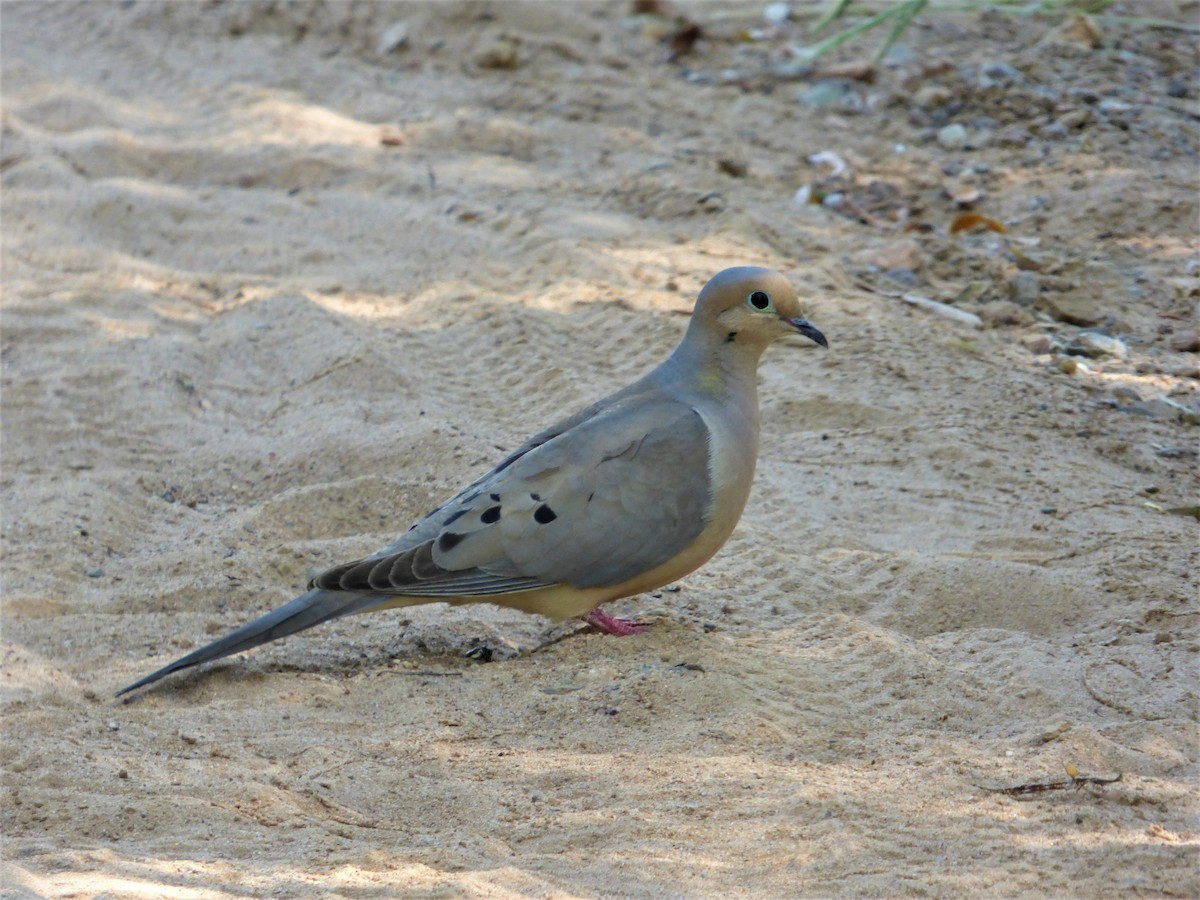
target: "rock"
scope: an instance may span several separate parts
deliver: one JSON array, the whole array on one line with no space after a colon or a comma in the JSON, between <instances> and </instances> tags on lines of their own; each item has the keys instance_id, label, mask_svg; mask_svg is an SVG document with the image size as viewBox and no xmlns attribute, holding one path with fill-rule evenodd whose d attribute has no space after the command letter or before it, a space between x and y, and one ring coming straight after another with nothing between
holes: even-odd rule
<instances>
[{"instance_id":1,"label":"rock","mask_svg":"<svg viewBox=\"0 0 1200 900\"><path fill-rule=\"evenodd\" d=\"M958 150L966 147L968 136L965 127L960 124L952 123L941 128L937 133L937 143L946 150Z\"/></svg>"},{"instance_id":2,"label":"rock","mask_svg":"<svg viewBox=\"0 0 1200 900\"><path fill-rule=\"evenodd\" d=\"M778 26L787 22L791 15L791 9L788 3L776 2L767 5L763 11L763 18L770 24Z\"/></svg>"},{"instance_id":3,"label":"rock","mask_svg":"<svg viewBox=\"0 0 1200 900\"><path fill-rule=\"evenodd\" d=\"M1191 361L1180 361L1178 362L1168 362L1157 368L1164 374L1177 378L1182 378L1200 380L1200 366Z\"/></svg>"},{"instance_id":4,"label":"rock","mask_svg":"<svg viewBox=\"0 0 1200 900\"><path fill-rule=\"evenodd\" d=\"M1022 73L1007 63L996 61L984 64L981 68L978 86L985 89L999 85L1009 85L1022 80Z\"/></svg>"},{"instance_id":5,"label":"rock","mask_svg":"<svg viewBox=\"0 0 1200 900\"><path fill-rule=\"evenodd\" d=\"M949 102L953 96L952 92L944 86L933 84L927 84L918 89L912 100L913 104L920 108L927 109L943 106Z\"/></svg>"},{"instance_id":6,"label":"rock","mask_svg":"<svg viewBox=\"0 0 1200 900\"><path fill-rule=\"evenodd\" d=\"M861 265L871 266L886 272L905 270L912 272L920 270L923 264L923 257L915 240L909 239L901 239L880 247L870 248L854 253L852 260Z\"/></svg>"},{"instance_id":7,"label":"rock","mask_svg":"<svg viewBox=\"0 0 1200 900\"><path fill-rule=\"evenodd\" d=\"M743 160L736 158L722 158L717 160L717 166L720 171L732 177L740 178L745 177L748 173L748 164Z\"/></svg>"},{"instance_id":8,"label":"rock","mask_svg":"<svg viewBox=\"0 0 1200 900\"><path fill-rule=\"evenodd\" d=\"M1186 405L1164 395L1153 398L1149 401L1145 405L1155 417L1172 420L1187 425L1200 425L1200 408L1194 405L1195 401L1190 405Z\"/></svg>"},{"instance_id":9,"label":"rock","mask_svg":"<svg viewBox=\"0 0 1200 900\"><path fill-rule=\"evenodd\" d=\"M1030 271L1019 271L1007 280L1008 296L1011 301L1021 306L1032 307L1038 300L1041 290L1040 279L1036 272Z\"/></svg>"},{"instance_id":10,"label":"rock","mask_svg":"<svg viewBox=\"0 0 1200 900\"><path fill-rule=\"evenodd\" d=\"M1011 125L1002 129L996 134L995 141L996 145L1002 147L1022 147L1029 143L1032 138L1029 129L1021 125Z\"/></svg>"},{"instance_id":11,"label":"rock","mask_svg":"<svg viewBox=\"0 0 1200 900\"><path fill-rule=\"evenodd\" d=\"M1103 36L1101 30L1092 18L1084 14L1076 14L1049 33L1043 41L1049 44L1072 45L1089 50L1099 49L1103 44Z\"/></svg>"},{"instance_id":12,"label":"rock","mask_svg":"<svg viewBox=\"0 0 1200 900\"><path fill-rule=\"evenodd\" d=\"M1099 307L1100 301L1096 296L1083 291L1069 293L1041 295L1039 299L1039 305L1045 308L1054 318L1067 323L1084 327L1097 325L1105 318L1105 314Z\"/></svg>"},{"instance_id":13,"label":"rock","mask_svg":"<svg viewBox=\"0 0 1200 900\"><path fill-rule=\"evenodd\" d=\"M1072 375L1081 369L1086 372L1086 368L1082 366L1075 357L1064 355L1060 355L1055 358L1055 364L1057 368L1065 374Z\"/></svg>"},{"instance_id":14,"label":"rock","mask_svg":"<svg viewBox=\"0 0 1200 900\"><path fill-rule=\"evenodd\" d=\"M407 21L401 20L396 22L383 32L376 46L376 55L385 56L402 47L407 45L409 38L409 27Z\"/></svg>"},{"instance_id":15,"label":"rock","mask_svg":"<svg viewBox=\"0 0 1200 900\"><path fill-rule=\"evenodd\" d=\"M809 165L816 167L825 166L828 170L824 177L836 177L850 173L850 166L839 154L831 150L824 150L809 155L805 158Z\"/></svg>"},{"instance_id":16,"label":"rock","mask_svg":"<svg viewBox=\"0 0 1200 900\"><path fill-rule=\"evenodd\" d=\"M906 288L912 288L916 286L917 281L916 274L911 269L897 268L883 270L883 275L890 280Z\"/></svg>"},{"instance_id":17,"label":"rock","mask_svg":"<svg viewBox=\"0 0 1200 900\"><path fill-rule=\"evenodd\" d=\"M1060 115L1058 120L1065 128L1072 129L1082 128L1091 118L1091 113L1089 109L1082 107L1067 110Z\"/></svg>"},{"instance_id":18,"label":"rock","mask_svg":"<svg viewBox=\"0 0 1200 900\"><path fill-rule=\"evenodd\" d=\"M1060 140L1066 137L1070 130L1060 121L1055 121L1043 126L1040 130L1040 134L1043 138L1053 140Z\"/></svg>"},{"instance_id":19,"label":"rock","mask_svg":"<svg viewBox=\"0 0 1200 900\"><path fill-rule=\"evenodd\" d=\"M827 79L819 81L797 93L797 99L802 103L813 108L832 107L850 113L862 112L865 107L865 102L859 91L857 83L849 79Z\"/></svg>"},{"instance_id":20,"label":"rock","mask_svg":"<svg viewBox=\"0 0 1200 900\"><path fill-rule=\"evenodd\" d=\"M506 35L497 35L485 44L483 49L475 56L475 62L480 68L498 70L516 70L520 65L520 42L519 38Z\"/></svg>"},{"instance_id":21,"label":"rock","mask_svg":"<svg viewBox=\"0 0 1200 900\"><path fill-rule=\"evenodd\" d=\"M1071 356L1084 356L1090 358L1100 358L1109 356L1119 359L1124 359L1128 352L1126 345L1121 340L1099 332L1091 331L1083 331L1066 344L1065 352Z\"/></svg>"},{"instance_id":22,"label":"rock","mask_svg":"<svg viewBox=\"0 0 1200 900\"><path fill-rule=\"evenodd\" d=\"M1200 330L1194 329L1178 333L1172 336L1170 340L1170 345L1171 349L1177 352L1196 352L1200 351Z\"/></svg>"},{"instance_id":23,"label":"rock","mask_svg":"<svg viewBox=\"0 0 1200 900\"><path fill-rule=\"evenodd\" d=\"M1013 302L1006 300L993 300L978 307L975 311L984 322L994 327L1003 326L1026 326L1034 323L1034 317L1025 309Z\"/></svg>"},{"instance_id":24,"label":"rock","mask_svg":"<svg viewBox=\"0 0 1200 900\"><path fill-rule=\"evenodd\" d=\"M1050 336L1043 334L1034 334L1025 336L1020 340L1023 346L1035 355L1046 355L1058 349L1055 343Z\"/></svg>"},{"instance_id":25,"label":"rock","mask_svg":"<svg viewBox=\"0 0 1200 900\"><path fill-rule=\"evenodd\" d=\"M976 185L952 182L948 182L943 186L947 196L954 201L957 206L968 207L979 201L984 195L983 190Z\"/></svg>"},{"instance_id":26,"label":"rock","mask_svg":"<svg viewBox=\"0 0 1200 900\"><path fill-rule=\"evenodd\" d=\"M968 282L955 297L953 301L955 305L962 306L980 301L992 289L992 283L987 281L980 280Z\"/></svg>"}]
</instances>

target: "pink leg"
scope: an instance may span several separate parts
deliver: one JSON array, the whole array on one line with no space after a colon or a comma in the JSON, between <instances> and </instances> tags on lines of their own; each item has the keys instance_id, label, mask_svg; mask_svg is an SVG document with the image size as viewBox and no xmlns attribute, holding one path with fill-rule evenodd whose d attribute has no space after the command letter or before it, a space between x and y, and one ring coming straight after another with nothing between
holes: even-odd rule
<instances>
[{"instance_id":1,"label":"pink leg","mask_svg":"<svg viewBox=\"0 0 1200 900\"><path fill-rule=\"evenodd\" d=\"M596 608L582 617L584 621L605 633L617 636L629 636L643 633L649 629L649 624L629 620L612 616L598 608Z\"/></svg>"}]
</instances>

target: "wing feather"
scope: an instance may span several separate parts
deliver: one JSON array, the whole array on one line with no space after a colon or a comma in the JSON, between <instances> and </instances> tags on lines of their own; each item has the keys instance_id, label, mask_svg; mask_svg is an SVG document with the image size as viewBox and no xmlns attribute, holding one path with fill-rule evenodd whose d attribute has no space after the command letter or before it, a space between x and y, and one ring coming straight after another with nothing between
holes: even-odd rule
<instances>
[{"instance_id":1,"label":"wing feather","mask_svg":"<svg viewBox=\"0 0 1200 900\"><path fill-rule=\"evenodd\" d=\"M312 588L427 597L482 597L562 584L583 588L617 585L680 554L705 527L710 509L709 434L703 419L692 407L675 401L633 396L567 421L561 429L543 432L413 527L404 537L370 557L334 568L313 579Z\"/></svg>"}]
</instances>

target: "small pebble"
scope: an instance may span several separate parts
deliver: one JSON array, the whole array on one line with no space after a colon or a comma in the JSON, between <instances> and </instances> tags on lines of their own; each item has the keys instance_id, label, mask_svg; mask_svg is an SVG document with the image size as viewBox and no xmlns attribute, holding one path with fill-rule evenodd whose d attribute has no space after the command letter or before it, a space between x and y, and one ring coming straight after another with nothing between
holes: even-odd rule
<instances>
[{"instance_id":1,"label":"small pebble","mask_svg":"<svg viewBox=\"0 0 1200 900\"><path fill-rule=\"evenodd\" d=\"M1200 351L1200 331L1196 330L1190 330L1174 335L1169 342L1172 350L1179 352L1195 352Z\"/></svg>"},{"instance_id":2,"label":"small pebble","mask_svg":"<svg viewBox=\"0 0 1200 900\"><path fill-rule=\"evenodd\" d=\"M1065 355L1061 355L1056 358L1055 363L1058 369L1064 373L1070 375L1075 374L1080 367L1076 358Z\"/></svg>"},{"instance_id":3,"label":"small pebble","mask_svg":"<svg viewBox=\"0 0 1200 900\"><path fill-rule=\"evenodd\" d=\"M734 158L722 158L717 161L717 166L720 171L732 177L740 178L745 177L748 173L748 165L745 161Z\"/></svg>"},{"instance_id":4,"label":"small pebble","mask_svg":"<svg viewBox=\"0 0 1200 900\"><path fill-rule=\"evenodd\" d=\"M1001 326L1028 326L1034 322L1034 317L1024 308L1008 300L992 300L977 307L975 312L983 321L994 327Z\"/></svg>"},{"instance_id":5,"label":"small pebble","mask_svg":"<svg viewBox=\"0 0 1200 900\"><path fill-rule=\"evenodd\" d=\"M1051 515L1057 513L1057 507L1052 505L1045 505L1040 508L1040 512L1044 514Z\"/></svg>"},{"instance_id":6,"label":"small pebble","mask_svg":"<svg viewBox=\"0 0 1200 900\"><path fill-rule=\"evenodd\" d=\"M779 2L767 4L763 11L763 16L764 20L773 25L781 25L789 20L791 13L790 4Z\"/></svg>"},{"instance_id":7,"label":"small pebble","mask_svg":"<svg viewBox=\"0 0 1200 900\"><path fill-rule=\"evenodd\" d=\"M1055 121L1045 126L1040 129L1040 134L1043 138L1057 140L1064 138L1068 135L1069 131L1068 127L1060 121Z\"/></svg>"},{"instance_id":8,"label":"small pebble","mask_svg":"<svg viewBox=\"0 0 1200 900\"><path fill-rule=\"evenodd\" d=\"M993 85L984 82L1007 84L1021 80L1022 76L1019 70L1006 63L997 61L984 64L981 72L980 85L985 87Z\"/></svg>"},{"instance_id":9,"label":"small pebble","mask_svg":"<svg viewBox=\"0 0 1200 900\"><path fill-rule=\"evenodd\" d=\"M406 45L409 38L409 28L406 21L401 20L396 22L382 33L376 47L376 53L381 56L385 56Z\"/></svg>"},{"instance_id":10,"label":"small pebble","mask_svg":"<svg viewBox=\"0 0 1200 900\"><path fill-rule=\"evenodd\" d=\"M942 127L937 133L937 143L946 150L958 150L966 146L967 140L967 133L965 127L960 124L954 123Z\"/></svg>"},{"instance_id":11,"label":"small pebble","mask_svg":"<svg viewBox=\"0 0 1200 900\"><path fill-rule=\"evenodd\" d=\"M1065 352L1071 356L1084 356L1090 358L1099 358L1110 356L1119 359L1124 359L1128 352L1126 345L1120 339L1092 331L1082 331L1066 345Z\"/></svg>"},{"instance_id":12,"label":"small pebble","mask_svg":"<svg viewBox=\"0 0 1200 900\"><path fill-rule=\"evenodd\" d=\"M1066 111L1058 118L1058 122L1062 124L1065 128L1072 129L1082 128L1091 118L1090 110L1086 108L1075 108Z\"/></svg>"},{"instance_id":13,"label":"small pebble","mask_svg":"<svg viewBox=\"0 0 1200 900\"><path fill-rule=\"evenodd\" d=\"M514 70L520 67L520 43L519 39L505 35L500 35L495 38L476 56L475 61L480 68L498 70Z\"/></svg>"},{"instance_id":14,"label":"small pebble","mask_svg":"<svg viewBox=\"0 0 1200 900\"><path fill-rule=\"evenodd\" d=\"M912 101L916 106L925 109L944 105L952 99L953 95L949 89L941 85L927 84L918 89Z\"/></svg>"},{"instance_id":15,"label":"small pebble","mask_svg":"<svg viewBox=\"0 0 1200 900\"><path fill-rule=\"evenodd\" d=\"M805 105L816 108L833 107L848 112L862 112L864 103L856 83L849 79L824 79L797 92L797 99Z\"/></svg>"},{"instance_id":16,"label":"small pebble","mask_svg":"<svg viewBox=\"0 0 1200 900\"><path fill-rule=\"evenodd\" d=\"M905 287L915 287L916 283L916 275L912 270L905 268L891 268L883 271L882 275L895 283Z\"/></svg>"},{"instance_id":17,"label":"small pebble","mask_svg":"<svg viewBox=\"0 0 1200 900\"><path fill-rule=\"evenodd\" d=\"M996 144L1001 147L1022 147L1029 143L1032 138L1030 131L1025 126L1019 125L1011 125L1001 130L996 137Z\"/></svg>"},{"instance_id":18,"label":"small pebble","mask_svg":"<svg viewBox=\"0 0 1200 900\"><path fill-rule=\"evenodd\" d=\"M100 568L94 568L86 571L86 576L90 578L99 578L104 576L104 570Z\"/></svg>"},{"instance_id":19,"label":"small pebble","mask_svg":"<svg viewBox=\"0 0 1200 900\"><path fill-rule=\"evenodd\" d=\"M1048 336L1044 335L1036 335L1022 340L1023 345L1032 353L1036 355L1047 355L1055 349L1054 344Z\"/></svg>"},{"instance_id":20,"label":"small pebble","mask_svg":"<svg viewBox=\"0 0 1200 900\"><path fill-rule=\"evenodd\" d=\"M1007 285L1009 298L1015 303L1022 306L1033 306L1039 298L1041 288L1039 276L1034 271L1019 271L1008 279Z\"/></svg>"}]
</instances>

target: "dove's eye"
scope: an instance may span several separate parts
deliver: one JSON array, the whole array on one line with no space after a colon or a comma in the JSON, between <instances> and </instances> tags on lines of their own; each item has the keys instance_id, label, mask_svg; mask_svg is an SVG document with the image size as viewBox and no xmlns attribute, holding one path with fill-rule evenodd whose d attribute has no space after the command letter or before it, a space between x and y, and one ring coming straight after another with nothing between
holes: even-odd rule
<instances>
[{"instance_id":1,"label":"dove's eye","mask_svg":"<svg viewBox=\"0 0 1200 900\"><path fill-rule=\"evenodd\" d=\"M755 291L749 295L748 300L749 305L753 308L760 311L764 311L770 308L771 304L771 299L768 294L762 291Z\"/></svg>"}]
</instances>

